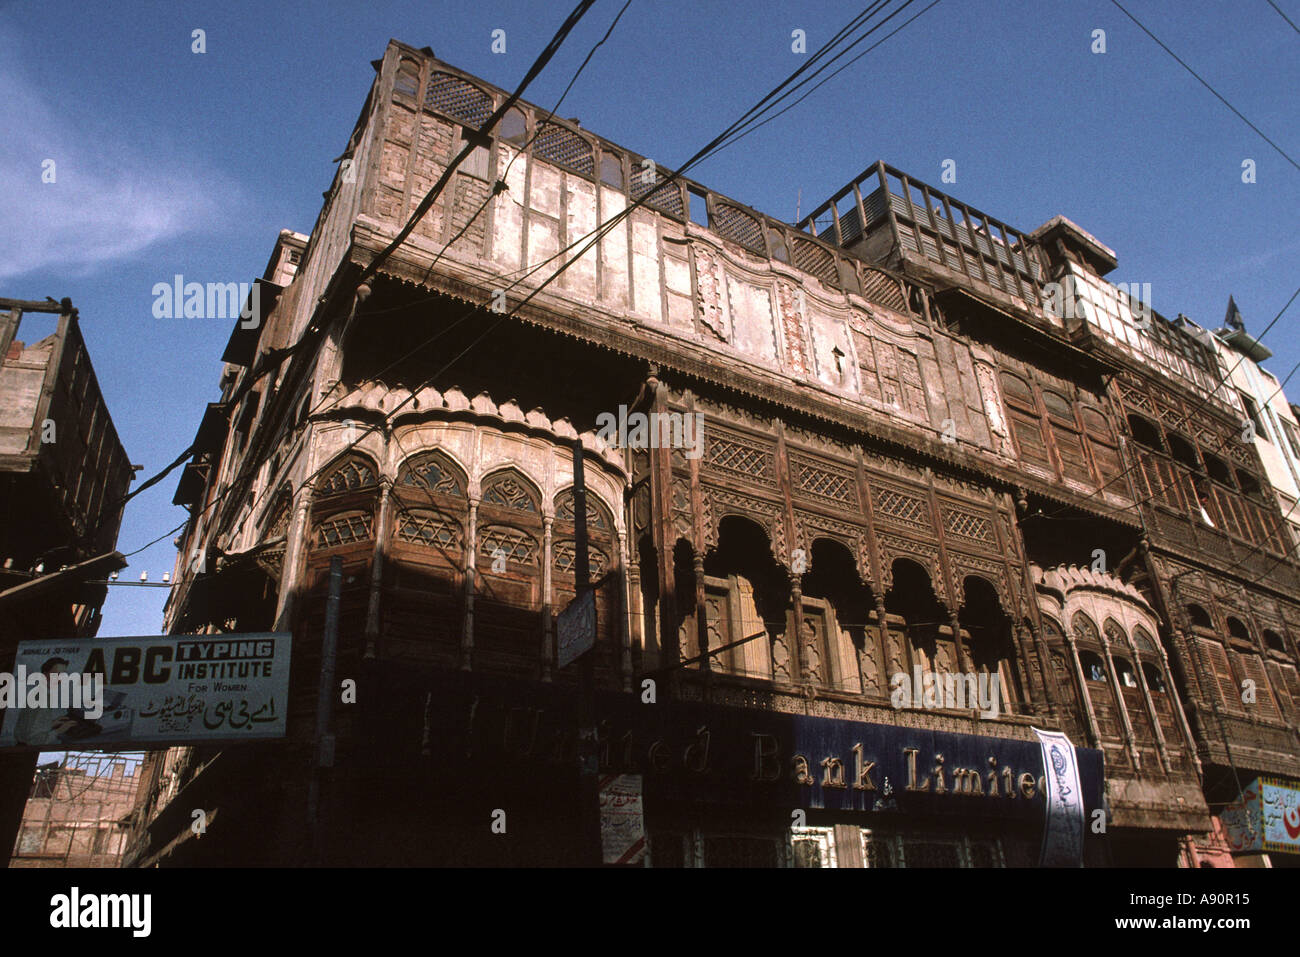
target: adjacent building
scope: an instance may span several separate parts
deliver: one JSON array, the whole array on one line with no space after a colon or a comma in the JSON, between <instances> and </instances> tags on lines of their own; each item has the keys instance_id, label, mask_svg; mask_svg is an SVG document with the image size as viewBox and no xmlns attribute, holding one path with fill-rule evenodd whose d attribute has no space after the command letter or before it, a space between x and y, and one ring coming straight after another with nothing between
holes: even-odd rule
<instances>
[{"instance_id":1,"label":"adjacent building","mask_svg":"<svg viewBox=\"0 0 1300 957\"><path fill-rule=\"evenodd\" d=\"M1094 866L1232 864L1214 818L1255 775L1297 782L1299 567L1257 443L1241 440L1245 409L1212 342L1108 280L1116 254L1063 216L1027 234L880 162L795 226L774 219L522 101L481 134L506 93L419 50L391 41L310 238L283 232L259 288L262 322L238 326L223 357L222 400L209 406L176 501L191 508L166 618L173 633L293 632L287 741L153 754L128 864L585 864L603 837L607 860L654 866L1036 866L1043 851L1049 773L1076 766L1084 820L1064 858ZM580 666L559 667L557 615L575 598L580 515L584 515L597 621L593 652L598 786L578 774ZM343 562L333 720L316 726L329 569ZM401 245L384 252L465 143L472 150ZM1040 731L1067 735L1073 759L1045 768ZM187 836L195 807L211 822L202 842ZM958 678L965 698L923 693Z\"/></svg>"},{"instance_id":2,"label":"adjacent building","mask_svg":"<svg viewBox=\"0 0 1300 957\"><path fill-rule=\"evenodd\" d=\"M0 669L12 672L17 642L35 638L92 638L98 630L108 574L126 565L114 548L127 492L134 475L103 398L80 330L78 312L69 301L0 299L0 508ZM33 778L37 755L30 752L0 756L0 847L11 848Z\"/></svg>"}]
</instances>

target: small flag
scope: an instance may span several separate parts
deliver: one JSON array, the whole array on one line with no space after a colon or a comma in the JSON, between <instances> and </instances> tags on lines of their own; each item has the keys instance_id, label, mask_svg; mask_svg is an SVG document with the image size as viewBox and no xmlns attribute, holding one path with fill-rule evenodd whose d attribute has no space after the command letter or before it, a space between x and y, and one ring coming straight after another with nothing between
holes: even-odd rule
<instances>
[{"instance_id":1,"label":"small flag","mask_svg":"<svg viewBox=\"0 0 1300 957\"><path fill-rule=\"evenodd\" d=\"M1224 322L1226 327L1242 331L1244 331L1244 320L1232 296L1230 296Z\"/></svg>"}]
</instances>

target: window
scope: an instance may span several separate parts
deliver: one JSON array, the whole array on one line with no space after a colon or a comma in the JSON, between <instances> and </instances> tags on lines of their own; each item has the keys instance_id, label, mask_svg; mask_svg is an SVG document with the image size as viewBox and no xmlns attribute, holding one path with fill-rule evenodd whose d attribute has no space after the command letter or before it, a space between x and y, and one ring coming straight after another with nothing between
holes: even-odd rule
<instances>
[{"instance_id":1,"label":"window","mask_svg":"<svg viewBox=\"0 0 1300 957\"><path fill-rule=\"evenodd\" d=\"M1157 694L1161 694L1165 693L1166 689L1158 668L1153 663L1147 662L1142 663L1142 671L1148 687L1151 692Z\"/></svg>"},{"instance_id":2,"label":"window","mask_svg":"<svg viewBox=\"0 0 1300 957\"><path fill-rule=\"evenodd\" d=\"M1285 645L1281 635L1272 630L1265 629L1262 633L1266 647L1271 650L1279 652L1285 652Z\"/></svg>"},{"instance_id":3,"label":"window","mask_svg":"<svg viewBox=\"0 0 1300 957\"><path fill-rule=\"evenodd\" d=\"M616 154L602 151L600 167L600 176L602 183L620 190L624 189L624 175L621 157Z\"/></svg>"},{"instance_id":4,"label":"window","mask_svg":"<svg viewBox=\"0 0 1300 957\"><path fill-rule=\"evenodd\" d=\"M1203 457L1206 465L1206 469L1211 478L1223 485L1233 489L1232 472L1228 465L1221 459L1213 455L1206 453Z\"/></svg>"},{"instance_id":5,"label":"window","mask_svg":"<svg viewBox=\"0 0 1300 957\"><path fill-rule=\"evenodd\" d=\"M1255 435L1267 442L1271 442L1259 413L1259 409L1254 400L1243 392L1237 391L1240 399L1253 428Z\"/></svg>"},{"instance_id":6,"label":"window","mask_svg":"<svg viewBox=\"0 0 1300 957\"><path fill-rule=\"evenodd\" d=\"M707 228L709 224L708 219L706 194L692 187L688 187L688 191L690 203L690 218L691 222Z\"/></svg>"},{"instance_id":7,"label":"window","mask_svg":"<svg viewBox=\"0 0 1300 957\"><path fill-rule=\"evenodd\" d=\"M580 135L556 123L546 122L540 128L534 142L533 152L538 157L570 170L589 176L594 174L594 156L592 146Z\"/></svg>"},{"instance_id":8,"label":"window","mask_svg":"<svg viewBox=\"0 0 1300 957\"><path fill-rule=\"evenodd\" d=\"M451 521L446 517L429 510L414 509L401 512L397 519L395 534L398 540L411 544L443 549L460 549L462 542L462 531L458 523Z\"/></svg>"},{"instance_id":9,"label":"window","mask_svg":"<svg viewBox=\"0 0 1300 957\"><path fill-rule=\"evenodd\" d=\"M352 544L369 540L371 536L371 514L358 511L351 511L336 515L318 524L314 538L315 546L319 548L329 548Z\"/></svg>"},{"instance_id":10,"label":"window","mask_svg":"<svg viewBox=\"0 0 1300 957\"><path fill-rule=\"evenodd\" d=\"M1195 604L1189 604L1186 609L1189 618L1193 626L1213 630L1213 625L1212 620L1209 614L1202 606Z\"/></svg>"},{"instance_id":11,"label":"window","mask_svg":"<svg viewBox=\"0 0 1300 957\"><path fill-rule=\"evenodd\" d=\"M416 63L408 58L401 58L394 84L395 93L411 97L415 97L419 84L419 69Z\"/></svg>"},{"instance_id":12,"label":"window","mask_svg":"<svg viewBox=\"0 0 1300 957\"><path fill-rule=\"evenodd\" d=\"M1127 419L1133 438L1141 445L1160 451L1165 451L1161 440L1159 427L1138 415L1129 414Z\"/></svg>"},{"instance_id":13,"label":"window","mask_svg":"<svg viewBox=\"0 0 1300 957\"><path fill-rule=\"evenodd\" d=\"M523 111L516 107L512 107L501 120L499 130L502 139L517 146L522 146L527 138L527 120Z\"/></svg>"},{"instance_id":14,"label":"window","mask_svg":"<svg viewBox=\"0 0 1300 957\"><path fill-rule=\"evenodd\" d=\"M1080 660L1086 680L1096 682L1104 682L1106 678L1104 664L1099 656L1091 652L1080 652Z\"/></svg>"},{"instance_id":15,"label":"window","mask_svg":"<svg viewBox=\"0 0 1300 957\"><path fill-rule=\"evenodd\" d=\"M1137 689L1139 685L1132 665L1125 658L1115 658L1114 662L1119 682L1122 687Z\"/></svg>"},{"instance_id":16,"label":"window","mask_svg":"<svg viewBox=\"0 0 1300 957\"><path fill-rule=\"evenodd\" d=\"M488 180L489 151L486 146L476 145L465 159L457 168L457 172L472 176L482 180ZM461 133L460 140L457 146L457 154L471 141L474 130L470 127L463 127Z\"/></svg>"}]
</instances>

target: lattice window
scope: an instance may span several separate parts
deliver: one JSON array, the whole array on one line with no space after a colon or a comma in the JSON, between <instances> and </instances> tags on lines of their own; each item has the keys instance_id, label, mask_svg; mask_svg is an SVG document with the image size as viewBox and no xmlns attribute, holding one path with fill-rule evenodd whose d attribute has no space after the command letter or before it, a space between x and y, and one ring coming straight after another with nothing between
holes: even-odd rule
<instances>
[{"instance_id":1,"label":"lattice window","mask_svg":"<svg viewBox=\"0 0 1300 957\"><path fill-rule=\"evenodd\" d=\"M1153 641L1147 632L1139 626L1134 629L1133 636L1134 642L1139 652L1154 655L1160 654Z\"/></svg>"},{"instance_id":2,"label":"lattice window","mask_svg":"<svg viewBox=\"0 0 1300 957\"><path fill-rule=\"evenodd\" d=\"M481 89L458 77L443 72L434 72L430 77L424 101L425 108L439 111L456 118L475 128L480 127L493 111L492 97Z\"/></svg>"},{"instance_id":3,"label":"lattice window","mask_svg":"<svg viewBox=\"0 0 1300 957\"><path fill-rule=\"evenodd\" d=\"M462 533L459 524L433 512L422 510L404 511L399 517L395 534L398 539L407 543L444 549L460 549L462 540Z\"/></svg>"},{"instance_id":4,"label":"lattice window","mask_svg":"<svg viewBox=\"0 0 1300 957\"><path fill-rule=\"evenodd\" d=\"M763 230L759 221L752 215L738 208L725 203L715 201L712 225L714 231L721 237L729 239L750 250L761 254L765 253Z\"/></svg>"},{"instance_id":5,"label":"lattice window","mask_svg":"<svg viewBox=\"0 0 1300 957\"><path fill-rule=\"evenodd\" d=\"M867 267L862 267L862 276L863 294L869 301L888 306L899 312L907 312L906 303L897 281L886 273Z\"/></svg>"},{"instance_id":6,"label":"lattice window","mask_svg":"<svg viewBox=\"0 0 1300 957\"><path fill-rule=\"evenodd\" d=\"M832 470L812 463L799 457L791 456L790 460L792 475L795 487L812 495L829 499L837 502L857 504L856 482L852 475Z\"/></svg>"},{"instance_id":7,"label":"lattice window","mask_svg":"<svg viewBox=\"0 0 1300 957\"><path fill-rule=\"evenodd\" d=\"M317 524L314 540L316 547L329 548L352 544L369 540L371 536L372 515L357 511L341 513Z\"/></svg>"},{"instance_id":8,"label":"lattice window","mask_svg":"<svg viewBox=\"0 0 1300 957\"><path fill-rule=\"evenodd\" d=\"M795 266L828 284L838 284L838 274L834 255L815 243L795 238L792 242Z\"/></svg>"},{"instance_id":9,"label":"lattice window","mask_svg":"<svg viewBox=\"0 0 1300 957\"><path fill-rule=\"evenodd\" d=\"M707 443L705 460L707 464L713 467L761 479L770 479L773 469L773 455L769 452L711 434Z\"/></svg>"},{"instance_id":10,"label":"lattice window","mask_svg":"<svg viewBox=\"0 0 1300 957\"><path fill-rule=\"evenodd\" d=\"M1095 625L1090 618L1082 612L1078 612L1073 617L1072 624L1075 635L1078 640L1087 641L1099 645L1099 634Z\"/></svg>"},{"instance_id":11,"label":"lattice window","mask_svg":"<svg viewBox=\"0 0 1300 957\"><path fill-rule=\"evenodd\" d=\"M993 540L991 523L986 519L976 514L962 510L954 509L944 509L944 522L946 531L954 535L964 537L983 542L989 542Z\"/></svg>"},{"instance_id":12,"label":"lattice window","mask_svg":"<svg viewBox=\"0 0 1300 957\"><path fill-rule=\"evenodd\" d=\"M927 505L923 500L889 488L877 487L874 492L874 500L876 508L882 515L905 524L928 527L929 523Z\"/></svg>"},{"instance_id":13,"label":"lattice window","mask_svg":"<svg viewBox=\"0 0 1300 957\"><path fill-rule=\"evenodd\" d=\"M583 137L560 125L548 122L543 124L536 137L533 148L534 155L561 166L591 176L594 170L593 148Z\"/></svg>"},{"instance_id":14,"label":"lattice window","mask_svg":"<svg viewBox=\"0 0 1300 957\"><path fill-rule=\"evenodd\" d=\"M524 532L501 526L490 526L481 530L479 536L479 550L481 559L487 561L489 570L499 548L506 560L517 564L536 565L538 557L538 549L536 540Z\"/></svg>"},{"instance_id":15,"label":"lattice window","mask_svg":"<svg viewBox=\"0 0 1300 957\"><path fill-rule=\"evenodd\" d=\"M501 473L491 477L484 482L481 502L524 512L539 513L539 509L536 496L528 484L512 473Z\"/></svg>"},{"instance_id":16,"label":"lattice window","mask_svg":"<svg viewBox=\"0 0 1300 957\"><path fill-rule=\"evenodd\" d=\"M403 467L398 476L398 485L407 486L462 498L465 496L464 480L458 469L437 454L427 454L416 457Z\"/></svg>"},{"instance_id":17,"label":"lattice window","mask_svg":"<svg viewBox=\"0 0 1300 957\"><path fill-rule=\"evenodd\" d=\"M675 182L658 185L664 177L672 174L666 170L658 170L650 175L643 166L635 165L632 172L630 194L635 201L645 197L645 205L655 208L680 220L685 219L685 214L680 183Z\"/></svg>"},{"instance_id":18,"label":"lattice window","mask_svg":"<svg viewBox=\"0 0 1300 957\"><path fill-rule=\"evenodd\" d=\"M350 458L334 468L319 486L319 494L328 495L357 490L376 485L377 481L373 470L370 465L363 460L355 458Z\"/></svg>"},{"instance_id":19,"label":"lattice window","mask_svg":"<svg viewBox=\"0 0 1300 957\"><path fill-rule=\"evenodd\" d=\"M556 500L556 520L563 523L574 524L576 518L574 502L574 494L571 488L560 493ZM610 526L602 509L598 508L592 501L592 495L588 491L586 504L587 524L589 529L596 529L609 532Z\"/></svg>"},{"instance_id":20,"label":"lattice window","mask_svg":"<svg viewBox=\"0 0 1300 957\"><path fill-rule=\"evenodd\" d=\"M572 541L563 541L553 544L553 566L556 571L570 575L575 573L577 556L576 543ZM588 552L590 573L593 579L603 576L609 565L608 557L600 550L589 545Z\"/></svg>"}]
</instances>

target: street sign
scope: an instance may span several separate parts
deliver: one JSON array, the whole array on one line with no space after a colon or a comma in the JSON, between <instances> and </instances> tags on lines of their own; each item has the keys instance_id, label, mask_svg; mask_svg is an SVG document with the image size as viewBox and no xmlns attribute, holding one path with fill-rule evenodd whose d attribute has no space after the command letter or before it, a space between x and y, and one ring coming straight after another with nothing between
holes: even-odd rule
<instances>
[{"instance_id":1,"label":"street sign","mask_svg":"<svg viewBox=\"0 0 1300 957\"><path fill-rule=\"evenodd\" d=\"M580 594L557 616L557 667L563 668L574 661L594 646L596 630L595 590L587 589Z\"/></svg>"}]
</instances>

